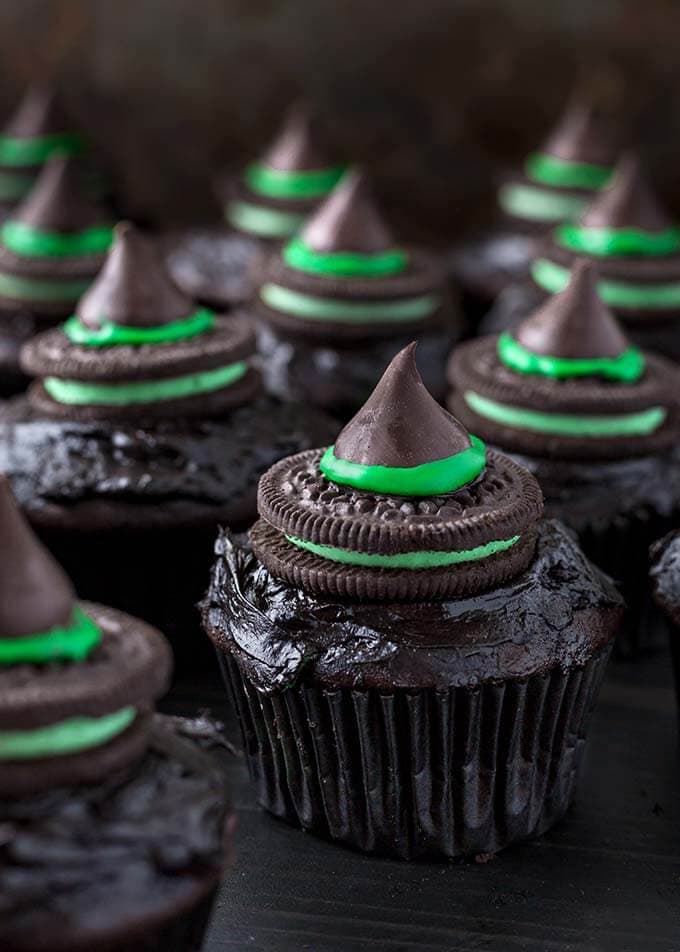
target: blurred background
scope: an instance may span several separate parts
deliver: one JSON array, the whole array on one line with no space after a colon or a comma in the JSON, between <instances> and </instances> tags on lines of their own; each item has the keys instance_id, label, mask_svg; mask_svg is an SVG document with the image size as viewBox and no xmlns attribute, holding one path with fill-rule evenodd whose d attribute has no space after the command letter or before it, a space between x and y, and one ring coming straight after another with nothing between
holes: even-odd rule
<instances>
[{"instance_id":1,"label":"blurred background","mask_svg":"<svg viewBox=\"0 0 680 952\"><path fill-rule=\"evenodd\" d=\"M52 79L69 108L107 158L129 213L158 224L208 220L218 215L210 186L215 173L256 154L274 133L284 107L294 98L304 97L325 118L330 138L350 158L367 164L394 215L434 233L456 234L488 215L493 206L493 179L498 166L516 161L543 136L575 85L626 117L662 192L680 213L680 5L677 0L289 0L4 0L0 4L0 119L8 115L25 85L34 79Z\"/></svg>"}]
</instances>

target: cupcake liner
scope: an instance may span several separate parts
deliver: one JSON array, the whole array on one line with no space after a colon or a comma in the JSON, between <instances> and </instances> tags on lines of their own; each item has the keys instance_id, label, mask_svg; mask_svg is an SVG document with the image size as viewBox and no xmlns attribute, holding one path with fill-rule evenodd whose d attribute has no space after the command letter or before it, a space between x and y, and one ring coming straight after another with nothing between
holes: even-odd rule
<instances>
[{"instance_id":1,"label":"cupcake liner","mask_svg":"<svg viewBox=\"0 0 680 952\"><path fill-rule=\"evenodd\" d=\"M125 945L126 952L200 952L218 889L213 889L201 902L172 921L156 928L145 930L143 934Z\"/></svg>"},{"instance_id":2,"label":"cupcake liner","mask_svg":"<svg viewBox=\"0 0 680 952\"><path fill-rule=\"evenodd\" d=\"M260 805L281 819L360 850L400 858L445 858L497 851L513 843L541 833L561 818L571 803L582 757L587 725L610 652L608 647L595 655L582 667L536 675L524 681L464 688L380 691L331 688L304 682L270 695L258 692L230 655L217 652L225 681L239 716L247 760Z\"/></svg>"}]
</instances>

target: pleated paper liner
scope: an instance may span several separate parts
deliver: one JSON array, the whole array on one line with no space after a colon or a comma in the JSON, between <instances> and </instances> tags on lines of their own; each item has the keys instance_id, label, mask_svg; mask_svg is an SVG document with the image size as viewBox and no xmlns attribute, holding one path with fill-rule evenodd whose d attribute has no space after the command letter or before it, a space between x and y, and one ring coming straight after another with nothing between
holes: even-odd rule
<instances>
[{"instance_id":1,"label":"pleated paper liner","mask_svg":"<svg viewBox=\"0 0 680 952\"><path fill-rule=\"evenodd\" d=\"M438 859L493 852L546 831L564 815L572 800L583 754L588 723L609 655L609 646L596 654L582 667L536 675L524 681L484 685L478 689L452 688L446 691L397 689L388 694L374 690L330 689L304 682L271 695L258 692L230 655L218 651L222 672L240 718L246 756L260 805L281 819L356 849L402 859L423 858Z\"/></svg>"},{"instance_id":2,"label":"pleated paper liner","mask_svg":"<svg viewBox=\"0 0 680 952\"><path fill-rule=\"evenodd\" d=\"M213 906L218 890L214 888L200 903L169 923L146 930L137 938L131 936L125 943L125 952L200 952L210 919ZM118 946L111 946L111 952L122 947Z\"/></svg>"}]
</instances>

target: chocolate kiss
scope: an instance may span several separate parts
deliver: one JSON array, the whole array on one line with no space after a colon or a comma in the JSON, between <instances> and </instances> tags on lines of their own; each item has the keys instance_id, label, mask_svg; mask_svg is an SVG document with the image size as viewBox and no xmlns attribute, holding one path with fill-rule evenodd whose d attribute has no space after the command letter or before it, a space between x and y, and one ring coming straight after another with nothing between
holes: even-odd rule
<instances>
[{"instance_id":1,"label":"chocolate kiss","mask_svg":"<svg viewBox=\"0 0 680 952\"><path fill-rule=\"evenodd\" d=\"M353 251L370 253L394 248L395 242L372 197L365 175L357 169L352 169L345 174L332 192L309 218L300 235L306 245L316 252Z\"/></svg>"},{"instance_id":2,"label":"chocolate kiss","mask_svg":"<svg viewBox=\"0 0 680 952\"><path fill-rule=\"evenodd\" d=\"M45 163L32 189L13 214L12 219L46 231L67 232L76 232L89 227L106 223L109 216L101 207L87 198L82 189L82 173L72 158L56 156Z\"/></svg>"},{"instance_id":3,"label":"chocolate kiss","mask_svg":"<svg viewBox=\"0 0 680 952\"><path fill-rule=\"evenodd\" d=\"M436 402L423 384L415 359L416 342L410 344L394 357L368 400L341 432L335 443L334 454L337 458L365 465L379 465L391 467L410 467L452 456L470 447L471 440L463 425Z\"/></svg>"},{"instance_id":4,"label":"chocolate kiss","mask_svg":"<svg viewBox=\"0 0 680 952\"><path fill-rule=\"evenodd\" d=\"M541 150L566 161L585 162L608 166L615 160L617 149L617 137L609 122L589 104L573 100L567 107L558 123L553 129Z\"/></svg>"},{"instance_id":5,"label":"chocolate kiss","mask_svg":"<svg viewBox=\"0 0 680 952\"><path fill-rule=\"evenodd\" d=\"M3 129L3 134L14 137L24 139L45 135L68 132L72 130L73 124L64 111L53 90L46 86L35 86L28 89L15 112Z\"/></svg>"},{"instance_id":6,"label":"chocolate kiss","mask_svg":"<svg viewBox=\"0 0 680 952\"><path fill-rule=\"evenodd\" d=\"M551 298L529 318L521 323L515 333L516 340L532 353L564 358L602 358L618 356L630 346L617 321L599 296L597 290L597 269L593 263L582 258L575 262L570 280L565 290Z\"/></svg>"},{"instance_id":7,"label":"chocolate kiss","mask_svg":"<svg viewBox=\"0 0 680 952\"><path fill-rule=\"evenodd\" d=\"M174 284L155 244L128 222L117 224L114 230L114 240L101 272L77 305L76 312L81 322L94 330L109 322L130 327L148 327L159 326L185 318L195 310L194 302Z\"/></svg>"},{"instance_id":8,"label":"chocolate kiss","mask_svg":"<svg viewBox=\"0 0 680 952\"><path fill-rule=\"evenodd\" d=\"M316 123L302 104L296 104L289 109L277 136L259 160L264 164L281 171L299 171L325 169L335 164L328 156L320 141Z\"/></svg>"},{"instance_id":9,"label":"chocolate kiss","mask_svg":"<svg viewBox=\"0 0 680 952\"><path fill-rule=\"evenodd\" d=\"M667 229L674 224L660 204L641 168L638 157L628 152L617 164L613 178L609 186L601 191L581 216L580 223L585 226L603 228L616 228L633 227L649 232L657 232Z\"/></svg>"},{"instance_id":10,"label":"chocolate kiss","mask_svg":"<svg viewBox=\"0 0 680 952\"><path fill-rule=\"evenodd\" d=\"M43 633L54 627L68 625L71 619L76 596L70 581L62 569L45 547L38 540L20 511L7 480L0 476L0 547L3 554L0 560L0 638L12 638Z\"/></svg>"}]
</instances>

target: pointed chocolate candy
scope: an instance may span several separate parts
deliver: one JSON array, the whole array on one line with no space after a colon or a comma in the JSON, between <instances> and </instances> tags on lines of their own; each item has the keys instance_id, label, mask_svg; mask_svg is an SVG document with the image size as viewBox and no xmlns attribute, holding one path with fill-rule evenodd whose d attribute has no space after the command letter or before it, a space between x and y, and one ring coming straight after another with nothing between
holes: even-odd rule
<instances>
[{"instance_id":1,"label":"pointed chocolate candy","mask_svg":"<svg viewBox=\"0 0 680 952\"><path fill-rule=\"evenodd\" d=\"M610 125L591 105L580 101L571 101L542 147L542 151L565 161L590 163L608 166L616 159L618 139Z\"/></svg>"},{"instance_id":2,"label":"pointed chocolate candy","mask_svg":"<svg viewBox=\"0 0 680 952\"><path fill-rule=\"evenodd\" d=\"M409 345L394 357L368 400L341 432L335 443L334 454L336 458L368 466L411 467L450 457L471 447L471 439L463 425L436 402L424 385L415 362L416 342Z\"/></svg>"},{"instance_id":3,"label":"pointed chocolate candy","mask_svg":"<svg viewBox=\"0 0 680 952\"><path fill-rule=\"evenodd\" d=\"M569 283L564 291L550 298L539 310L520 324L515 333L516 340L532 353L562 358L603 358L616 357L628 349L630 345L616 320L597 292L597 270L595 264L580 258L575 263Z\"/></svg>"},{"instance_id":4,"label":"pointed chocolate candy","mask_svg":"<svg viewBox=\"0 0 680 952\"><path fill-rule=\"evenodd\" d=\"M42 136L59 134L72 131L73 123L65 112L53 89L47 86L33 86L27 90L18 107L4 128L2 133L9 137L21 139L29 139Z\"/></svg>"},{"instance_id":5,"label":"pointed chocolate candy","mask_svg":"<svg viewBox=\"0 0 680 952\"><path fill-rule=\"evenodd\" d=\"M302 241L312 250L320 253L345 251L373 253L394 248L396 244L372 197L365 175L355 167L346 173L335 188L310 218L301 232Z\"/></svg>"},{"instance_id":6,"label":"pointed chocolate candy","mask_svg":"<svg viewBox=\"0 0 680 952\"><path fill-rule=\"evenodd\" d=\"M300 171L325 169L334 165L322 145L315 122L303 105L297 103L288 110L281 128L277 136L259 160L263 164L280 171Z\"/></svg>"},{"instance_id":7,"label":"pointed chocolate candy","mask_svg":"<svg viewBox=\"0 0 680 952\"><path fill-rule=\"evenodd\" d=\"M0 640L44 633L55 627L68 625L72 617L75 601L75 594L69 579L45 547L39 542L19 509L7 480L0 476L0 546L2 553L0 560Z\"/></svg>"},{"instance_id":8,"label":"pointed chocolate candy","mask_svg":"<svg viewBox=\"0 0 680 952\"><path fill-rule=\"evenodd\" d=\"M672 227L674 223L662 207L650 186L637 157L631 153L626 153L618 163L611 184L601 192L588 207L580 219L580 224L586 227L615 229L624 228L636 228L646 232L660 232Z\"/></svg>"},{"instance_id":9,"label":"pointed chocolate candy","mask_svg":"<svg viewBox=\"0 0 680 952\"><path fill-rule=\"evenodd\" d=\"M109 217L101 207L88 199L83 192L82 174L73 158L55 156L44 165L31 191L13 214L12 219L40 230L62 233L78 232L93 226L105 224Z\"/></svg>"}]
</instances>

